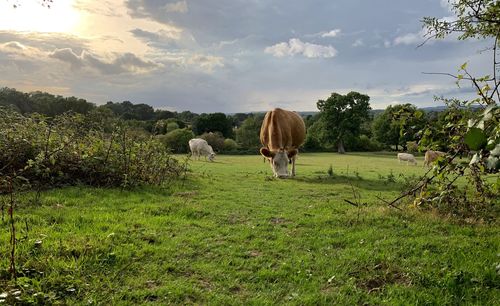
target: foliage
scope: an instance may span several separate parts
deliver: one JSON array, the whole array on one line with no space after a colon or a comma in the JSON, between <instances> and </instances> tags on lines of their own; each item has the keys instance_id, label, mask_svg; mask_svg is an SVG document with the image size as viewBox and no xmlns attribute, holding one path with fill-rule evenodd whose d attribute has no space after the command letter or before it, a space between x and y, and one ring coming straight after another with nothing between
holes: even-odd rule
<instances>
[{"instance_id":1,"label":"foliage","mask_svg":"<svg viewBox=\"0 0 500 306\"><path fill-rule=\"evenodd\" d=\"M394 145L397 151L400 144L403 148L403 150L406 150L407 142L412 141L418 141L419 137L418 132L425 126L425 118L424 113L413 105L409 104L400 104L396 105L389 105L382 114L376 117L372 124L374 137L379 142L387 146Z\"/></svg>"},{"instance_id":2,"label":"foliage","mask_svg":"<svg viewBox=\"0 0 500 306\"><path fill-rule=\"evenodd\" d=\"M223 150L224 148L224 138L220 132L216 132L216 133L211 132L209 133L205 133L200 136L200 138L206 140L208 144L212 147L215 152L219 152Z\"/></svg>"},{"instance_id":3,"label":"foliage","mask_svg":"<svg viewBox=\"0 0 500 306\"><path fill-rule=\"evenodd\" d=\"M500 80L497 75L498 65L496 58L497 49L500 45L500 3L496 1L481 1L459 0L450 3L457 17L455 21L450 22L428 17L423 20L430 37L443 38L452 33L460 33L459 39L476 38L494 38L492 67L493 76L475 77L470 74L467 63L461 64L457 75L446 74L455 78L458 86L465 81L473 85L477 91L478 97L469 101L460 101L456 99L441 99L449 106L445 116L446 124L440 127L431 127L423 130L422 146L446 146L448 150L448 158L439 160L431 178L421 181L421 191L414 201L417 205L438 207L440 210L465 217L483 219L496 218L500 195L500 178L491 175L500 172ZM455 182L463 176L467 177L469 188L462 188ZM446 145L442 143L443 138L431 136L437 130L439 135L446 135ZM464 157L466 162L457 158Z\"/></svg>"},{"instance_id":4,"label":"foliage","mask_svg":"<svg viewBox=\"0 0 500 306\"><path fill-rule=\"evenodd\" d=\"M132 119L139 120L150 120L154 119L155 114L154 109L150 106L146 104L134 104L129 101L125 101L121 103L115 103L110 101L101 107L110 109L115 115L123 119L128 120Z\"/></svg>"},{"instance_id":5,"label":"foliage","mask_svg":"<svg viewBox=\"0 0 500 306\"><path fill-rule=\"evenodd\" d=\"M177 129L164 135L158 135L157 138L170 150L175 153L185 153L189 152L189 140L195 137L193 133L188 127L183 129Z\"/></svg>"},{"instance_id":6,"label":"foliage","mask_svg":"<svg viewBox=\"0 0 500 306\"><path fill-rule=\"evenodd\" d=\"M241 125L236 131L236 140L240 145L241 147L250 148L256 148L260 146L260 129L262 124L263 118L262 116L258 116L252 115L245 119Z\"/></svg>"},{"instance_id":7,"label":"foliage","mask_svg":"<svg viewBox=\"0 0 500 306\"><path fill-rule=\"evenodd\" d=\"M179 174L182 169L178 162L166 152L161 144L143 132L130 129L122 122L117 122L113 127L112 133L108 133L97 127L95 122L89 122L86 116L79 114L63 114L52 119L39 115L34 115L27 117L8 109L0 108L0 187L0 191L6 191L8 180L16 179L20 184L38 189L79 184L94 186L134 186L142 184L160 184L166 180Z\"/></svg>"},{"instance_id":8,"label":"foliage","mask_svg":"<svg viewBox=\"0 0 500 306\"><path fill-rule=\"evenodd\" d=\"M317 106L320 111L321 140L325 142L336 145L339 153L345 153L344 144L346 137L351 136L355 137L359 135L361 123L369 118L369 96L355 92L351 92L346 95L342 95L337 93L332 93L328 99L318 101Z\"/></svg>"},{"instance_id":9,"label":"foliage","mask_svg":"<svg viewBox=\"0 0 500 306\"><path fill-rule=\"evenodd\" d=\"M459 33L458 39L462 40L470 38L481 38L498 37L500 34L500 3L496 0L448 0L449 5L456 18L447 18L439 19L435 17L424 17L423 22L427 30L428 39L433 38L441 39L453 33Z\"/></svg>"},{"instance_id":10,"label":"foliage","mask_svg":"<svg viewBox=\"0 0 500 306\"><path fill-rule=\"evenodd\" d=\"M206 114L204 113L194 119L193 126L193 131L196 135L200 135L204 133L213 132L220 132L223 136L227 138L231 138L233 134L233 127L231 118L227 116L223 113L216 113Z\"/></svg>"},{"instance_id":11,"label":"foliage","mask_svg":"<svg viewBox=\"0 0 500 306\"><path fill-rule=\"evenodd\" d=\"M30 93L23 93L11 88L3 87L5 88L0 88L0 106L14 106L14 109L23 114L30 113L37 113L44 114L48 116L55 116L70 111L77 113L86 114L95 108L94 104L90 103L85 100L74 97L67 97L57 96L47 93L37 91Z\"/></svg>"},{"instance_id":12,"label":"foliage","mask_svg":"<svg viewBox=\"0 0 500 306\"><path fill-rule=\"evenodd\" d=\"M224 151L229 152L234 151L238 149L238 145L236 141L232 139L228 138L224 140L224 145L223 147Z\"/></svg>"}]
</instances>

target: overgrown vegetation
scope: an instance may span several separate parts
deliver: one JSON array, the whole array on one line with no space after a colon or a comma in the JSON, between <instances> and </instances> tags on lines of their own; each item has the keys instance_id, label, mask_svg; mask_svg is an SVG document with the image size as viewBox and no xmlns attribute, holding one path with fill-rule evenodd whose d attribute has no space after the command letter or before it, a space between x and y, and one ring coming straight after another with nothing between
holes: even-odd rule
<instances>
[{"instance_id":1,"label":"overgrown vegetation","mask_svg":"<svg viewBox=\"0 0 500 306\"><path fill-rule=\"evenodd\" d=\"M117 121L109 126L110 132L103 131L104 122L90 121L91 117L80 114L68 113L51 118L36 114L25 116L5 108L0 108L0 191L8 191L8 182L13 182L15 186L24 186L38 190L47 188L80 184L103 187L128 187L143 184L159 185L169 179L179 176L184 170L184 166L171 156L163 144L142 131L130 128L123 121Z\"/></svg>"},{"instance_id":2,"label":"overgrown vegetation","mask_svg":"<svg viewBox=\"0 0 500 306\"><path fill-rule=\"evenodd\" d=\"M500 66L497 57L497 50L500 45L500 3L495 1L458 0L449 3L457 16L454 21L425 18L424 22L429 38L443 38L453 33L460 33L459 39L478 38L492 38L492 74L478 77L472 76L467 67L467 63L462 64L457 75L441 73L455 78L458 86L464 82L471 83L477 91L477 98L468 101L440 98L449 106L443 118L444 125L430 125L422 132L421 148L447 148L447 157L439 159L434 171L419 182L408 194L414 194L418 190L415 200L416 205L438 208L442 212L474 219L489 220L497 218L500 201L500 139L500 79L497 73ZM468 183L466 189L459 181L464 175Z\"/></svg>"}]
</instances>

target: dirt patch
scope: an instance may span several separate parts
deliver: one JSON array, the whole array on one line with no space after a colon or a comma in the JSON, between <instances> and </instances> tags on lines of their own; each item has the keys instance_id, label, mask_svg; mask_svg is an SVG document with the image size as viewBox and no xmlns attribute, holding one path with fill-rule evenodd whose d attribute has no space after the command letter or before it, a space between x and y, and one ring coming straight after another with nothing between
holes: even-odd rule
<instances>
[{"instance_id":1,"label":"dirt patch","mask_svg":"<svg viewBox=\"0 0 500 306\"><path fill-rule=\"evenodd\" d=\"M401 284L407 286L411 285L411 280L408 274L402 271L397 267L389 265L383 262L371 266L367 266L355 271L348 273L356 278L356 287L364 289L369 293L378 291L383 290L385 286L393 284Z\"/></svg>"}]
</instances>

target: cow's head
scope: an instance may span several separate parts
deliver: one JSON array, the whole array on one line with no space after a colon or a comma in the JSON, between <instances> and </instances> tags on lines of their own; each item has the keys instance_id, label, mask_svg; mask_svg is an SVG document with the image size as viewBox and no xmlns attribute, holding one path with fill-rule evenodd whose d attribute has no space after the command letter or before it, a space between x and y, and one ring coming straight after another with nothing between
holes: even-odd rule
<instances>
[{"instance_id":1,"label":"cow's head","mask_svg":"<svg viewBox=\"0 0 500 306\"><path fill-rule=\"evenodd\" d=\"M213 161L215 158L216 154L214 153L210 153L208 156L209 161L213 162Z\"/></svg>"},{"instance_id":2,"label":"cow's head","mask_svg":"<svg viewBox=\"0 0 500 306\"><path fill-rule=\"evenodd\" d=\"M275 177L281 178L285 178L289 176L288 164L292 159L298 152L296 149L284 150L286 149L280 149L277 151L272 151L267 148L261 148L260 153L269 160Z\"/></svg>"}]
</instances>

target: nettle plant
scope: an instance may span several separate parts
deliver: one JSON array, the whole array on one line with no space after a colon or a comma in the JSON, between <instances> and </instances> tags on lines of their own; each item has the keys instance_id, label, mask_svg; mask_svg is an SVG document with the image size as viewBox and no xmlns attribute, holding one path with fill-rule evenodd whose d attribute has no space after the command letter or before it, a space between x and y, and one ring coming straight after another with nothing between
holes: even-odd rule
<instances>
[{"instance_id":1,"label":"nettle plant","mask_svg":"<svg viewBox=\"0 0 500 306\"><path fill-rule=\"evenodd\" d=\"M471 84L477 90L477 98L467 101L452 99L436 98L447 104L448 108L443 119L444 124L429 126L422 130L421 150L440 148L447 148L447 156L439 158L431 176L423 181L419 196L414 200L417 205L428 204L434 207L441 208L450 213L467 217L478 217L482 219L494 219L500 197L500 178L498 174L500 170L500 78L498 74L500 63L497 58L498 47L500 46L500 3L496 1L458 0L448 2L456 16L454 20L426 17L423 21L429 39L434 38L441 39L453 33L459 33L458 40L473 38L484 39L492 39L492 74L476 77L471 74L466 63L461 65L457 74L439 73L456 79L456 83L460 88L464 83ZM460 182L459 177L467 177L467 182Z\"/></svg>"}]
</instances>

